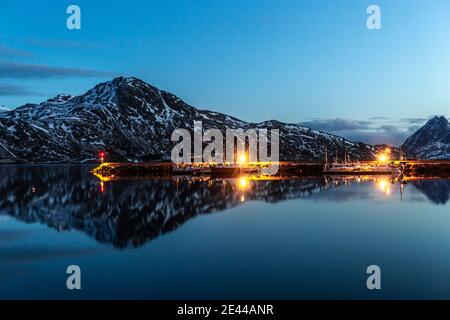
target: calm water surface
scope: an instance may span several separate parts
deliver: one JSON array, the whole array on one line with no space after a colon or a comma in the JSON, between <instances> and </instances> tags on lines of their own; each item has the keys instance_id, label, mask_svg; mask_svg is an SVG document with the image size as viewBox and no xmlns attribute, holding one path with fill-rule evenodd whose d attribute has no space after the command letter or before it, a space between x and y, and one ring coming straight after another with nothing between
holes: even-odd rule
<instances>
[{"instance_id":1,"label":"calm water surface","mask_svg":"<svg viewBox=\"0 0 450 320\"><path fill-rule=\"evenodd\" d=\"M408 181L404 186L385 177L365 178L324 178L259 181L248 179L213 179L165 178L101 182L90 174L90 166L0 166L0 298L62 298L66 299L97 298L201 299L232 298L264 299L345 298L450 298L450 180L440 179ZM72 264L80 265L82 272L82 291L66 290L66 267ZM380 265L382 273L382 291L369 291L366 287L366 267L373 264Z\"/></svg>"}]
</instances>

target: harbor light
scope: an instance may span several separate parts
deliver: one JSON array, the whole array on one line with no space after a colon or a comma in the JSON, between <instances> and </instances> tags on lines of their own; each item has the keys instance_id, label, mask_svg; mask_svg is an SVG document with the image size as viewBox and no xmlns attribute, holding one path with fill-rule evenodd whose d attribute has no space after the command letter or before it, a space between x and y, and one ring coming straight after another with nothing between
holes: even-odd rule
<instances>
[{"instance_id":1,"label":"harbor light","mask_svg":"<svg viewBox=\"0 0 450 320\"><path fill-rule=\"evenodd\" d=\"M245 152L244 154L241 154L238 159L239 164L241 164L241 165L246 163L247 159Z\"/></svg>"},{"instance_id":2,"label":"harbor light","mask_svg":"<svg viewBox=\"0 0 450 320\"><path fill-rule=\"evenodd\" d=\"M377 159L381 162L385 162L389 161L389 157L387 153L382 153L378 155L377 154Z\"/></svg>"},{"instance_id":3,"label":"harbor light","mask_svg":"<svg viewBox=\"0 0 450 320\"><path fill-rule=\"evenodd\" d=\"M104 151L100 151L98 155L99 155L100 162L103 163L104 161L105 155L106 155Z\"/></svg>"}]
</instances>

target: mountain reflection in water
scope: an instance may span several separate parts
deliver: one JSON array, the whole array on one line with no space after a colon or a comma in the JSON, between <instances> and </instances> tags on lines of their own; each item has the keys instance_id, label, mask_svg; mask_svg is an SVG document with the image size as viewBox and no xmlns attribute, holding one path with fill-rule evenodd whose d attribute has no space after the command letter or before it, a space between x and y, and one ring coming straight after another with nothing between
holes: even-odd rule
<instances>
[{"instance_id":1,"label":"mountain reflection in water","mask_svg":"<svg viewBox=\"0 0 450 320\"><path fill-rule=\"evenodd\" d=\"M249 201L261 201L271 203L293 199L307 199L319 201L341 201L374 200L385 197L400 198L404 201L417 201L417 197L411 199L404 197L405 193L421 193L431 202L439 205L448 203L450 196L450 179L413 180L402 184L387 177L332 177L292 178L269 180L259 180L249 177L242 177L235 179L227 179L182 177L111 181L102 183L90 173L91 166L77 166L49 165L47 166L0 166L0 215L8 215L27 223L41 223L57 230L80 230L102 243L107 243L119 248L137 247L160 235L174 230L191 218L201 214L209 214L237 206Z\"/></svg>"}]
</instances>

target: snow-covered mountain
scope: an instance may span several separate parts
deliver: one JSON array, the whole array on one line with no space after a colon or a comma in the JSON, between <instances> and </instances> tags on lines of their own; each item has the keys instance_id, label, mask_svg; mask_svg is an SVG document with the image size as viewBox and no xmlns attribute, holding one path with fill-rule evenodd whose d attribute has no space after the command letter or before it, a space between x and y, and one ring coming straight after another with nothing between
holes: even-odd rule
<instances>
[{"instance_id":1,"label":"snow-covered mountain","mask_svg":"<svg viewBox=\"0 0 450 320\"><path fill-rule=\"evenodd\" d=\"M437 116L429 120L429 121L406 140L402 147L408 156L420 159L450 159L450 125L447 119L442 116Z\"/></svg>"},{"instance_id":2,"label":"snow-covered mountain","mask_svg":"<svg viewBox=\"0 0 450 320\"><path fill-rule=\"evenodd\" d=\"M50 162L77 162L94 161L100 150L106 150L109 160L122 161L144 161L152 159L169 159L174 143L170 140L173 130L177 128L186 128L192 130L194 120L203 121L203 129L216 128L224 130L228 128L278 128L280 132L280 160L322 160L326 146L331 157L337 154L341 160L348 149L352 159L372 159L378 147L350 141L338 136L307 128L297 124L288 124L273 120L257 123L249 123L225 114L195 108L187 104L171 93L161 90L133 77L129 78L119 77L107 82L101 83L81 96L60 95L39 104L26 104L12 111L0 113L0 161Z\"/></svg>"}]
</instances>

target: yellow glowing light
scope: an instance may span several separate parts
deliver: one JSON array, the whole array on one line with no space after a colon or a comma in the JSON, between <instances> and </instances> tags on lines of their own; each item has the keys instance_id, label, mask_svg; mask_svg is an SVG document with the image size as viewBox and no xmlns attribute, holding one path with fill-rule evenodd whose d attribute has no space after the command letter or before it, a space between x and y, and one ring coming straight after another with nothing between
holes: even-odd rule
<instances>
[{"instance_id":1,"label":"yellow glowing light","mask_svg":"<svg viewBox=\"0 0 450 320\"><path fill-rule=\"evenodd\" d=\"M241 192L240 200L241 202L245 202L245 193L249 187L249 182L251 178L247 176L241 176L243 177L239 177L237 181L237 186L238 188Z\"/></svg>"},{"instance_id":2,"label":"yellow glowing light","mask_svg":"<svg viewBox=\"0 0 450 320\"><path fill-rule=\"evenodd\" d=\"M110 167L110 163L104 162L97 167L95 168L91 171L94 175L102 181L109 181L115 176L111 174L109 175L105 175L104 170L106 168Z\"/></svg>"},{"instance_id":3,"label":"yellow glowing light","mask_svg":"<svg viewBox=\"0 0 450 320\"><path fill-rule=\"evenodd\" d=\"M377 157L380 162L387 162L389 159L388 155L384 153L380 154Z\"/></svg>"},{"instance_id":4,"label":"yellow glowing light","mask_svg":"<svg viewBox=\"0 0 450 320\"><path fill-rule=\"evenodd\" d=\"M244 164L247 160L247 158L245 154L241 154L239 157L238 161L240 164Z\"/></svg>"},{"instance_id":5,"label":"yellow glowing light","mask_svg":"<svg viewBox=\"0 0 450 320\"><path fill-rule=\"evenodd\" d=\"M240 178L239 179L239 187L242 189L246 189L248 185L249 182L247 178L246 177L242 177Z\"/></svg>"},{"instance_id":6,"label":"yellow glowing light","mask_svg":"<svg viewBox=\"0 0 450 320\"><path fill-rule=\"evenodd\" d=\"M391 151L391 149L387 147L385 150L386 153L390 153Z\"/></svg>"},{"instance_id":7,"label":"yellow glowing light","mask_svg":"<svg viewBox=\"0 0 450 320\"><path fill-rule=\"evenodd\" d=\"M377 182L377 186L380 191L387 195L389 195L391 194L391 190L389 182L388 183L387 179L382 179Z\"/></svg>"}]
</instances>

